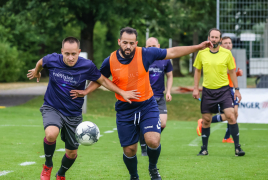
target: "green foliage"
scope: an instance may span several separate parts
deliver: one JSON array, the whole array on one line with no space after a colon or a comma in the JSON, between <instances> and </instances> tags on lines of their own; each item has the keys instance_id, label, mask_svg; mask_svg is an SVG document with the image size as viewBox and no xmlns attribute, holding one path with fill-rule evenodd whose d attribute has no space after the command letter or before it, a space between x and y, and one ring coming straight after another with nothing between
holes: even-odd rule
<instances>
[{"instance_id":1,"label":"green foliage","mask_svg":"<svg viewBox=\"0 0 268 180\"><path fill-rule=\"evenodd\" d=\"M16 81L19 77L18 78L18 73L22 70L20 69L23 65L23 64L19 58L19 53L16 47L11 47L9 43L6 43L0 42L0 82L12 82Z\"/></svg>"}]
</instances>

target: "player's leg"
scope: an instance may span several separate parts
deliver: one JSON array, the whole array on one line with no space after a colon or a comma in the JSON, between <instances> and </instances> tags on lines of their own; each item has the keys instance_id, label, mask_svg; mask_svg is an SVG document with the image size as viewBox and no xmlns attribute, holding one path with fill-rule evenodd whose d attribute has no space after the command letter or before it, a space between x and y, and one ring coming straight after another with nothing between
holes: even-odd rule
<instances>
[{"instance_id":1,"label":"player's leg","mask_svg":"<svg viewBox=\"0 0 268 180\"><path fill-rule=\"evenodd\" d=\"M49 167L52 167L53 165L52 159L56 146L56 140L59 133L59 127L55 126L47 126L45 130L44 147L45 156L46 160L45 165Z\"/></svg>"},{"instance_id":2,"label":"player's leg","mask_svg":"<svg viewBox=\"0 0 268 180\"><path fill-rule=\"evenodd\" d=\"M61 162L61 166L56 175L57 177L58 178L62 177L61 178L65 177L66 172L71 168L75 161L77 157L77 150L79 146L79 144L76 139L75 136L75 132L76 128L82 121L82 116L72 117L66 117L62 115L63 122L63 127L61 130L61 138L65 143L65 148L66 152L63 157Z\"/></svg>"},{"instance_id":3,"label":"player's leg","mask_svg":"<svg viewBox=\"0 0 268 180\"><path fill-rule=\"evenodd\" d=\"M138 146L136 142L135 144L124 147L123 148L123 152L124 152L123 156L123 160L128 170L131 177L129 178L132 180L137 179L139 178L137 169L137 165L138 163L136 154L137 152L137 146Z\"/></svg>"},{"instance_id":4,"label":"player's leg","mask_svg":"<svg viewBox=\"0 0 268 180\"><path fill-rule=\"evenodd\" d=\"M221 141L223 142L230 143L234 143L233 139L231 138L230 137L231 133L230 132L230 128L229 123L227 123L227 127L225 135L223 140ZM239 102L238 104L238 99L234 100L234 106L235 118L237 121L238 113L238 108ZM232 101L234 98L234 93L233 88L230 88L231 95L232 97ZM221 115L223 121L227 120L227 119L224 113L222 114Z\"/></svg>"},{"instance_id":5,"label":"player's leg","mask_svg":"<svg viewBox=\"0 0 268 180\"><path fill-rule=\"evenodd\" d=\"M161 133L163 131L166 126L167 118L167 114L160 114L161 126Z\"/></svg>"},{"instance_id":6,"label":"player's leg","mask_svg":"<svg viewBox=\"0 0 268 180\"><path fill-rule=\"evenodd\" d=\"M157 164L159 156L161 151L160 138L160 133L156 132L146 132L144 135L147 146L148 146L147 151L149 158L149 169L153 169L157 168Z\"/></svg>"},{"instance_id":7,"label":"player's leg","mask_svg":"<svg viewBox=\"0 0 268 180\"><path fill-rule=\"evenodd\" d=\"M207 152L208 145L208 141L210 134L210 126L212 119L212 114L214 114L218 112L218 106L217 95L215 98L215 93L216 95L218 94L218 90L213 90L203 87L201 103L201 107L202 121L203 119L202 126L202 143L201 150L198 155L208 155L208 150Z\"/></svg>"},{"instance_id":8,"label":"player's leg","mask_svg":"<svg viewBox=\"0 0 268 180\"><path fill-rule=\"evenodd\" d=\"M161 132L163 131L166 126L167 118L167 109L166 102L164 97L162 97L158 99L157 102L158 107L160 116L161 124Z\"/></svg>"},{"instance_id":9,"label":"player's leg","mask_svg":"<svg viewBox=\"0 0 268 180\"><path fill-rule=\"evenodd\" d=\"M137 163L138 163L136 154L137 150L137 143L139 139L139 135L140 129L138 125L138 121L139 114L137 113L124 113L124 111L120 112L117 112L117 129L120 142L120 143L123 148L123 152L124 152L123 156L123 160L128 170L130 175L130 180L139 179L137 168ZM134 120L135 116L136 118L134 122Z\"/></svg>"},{"instance_id":10,"label":"player's leg","mask_svg":"<svg viewBox=\"0 0 268 180\"><path fill-rule=\"evenodd\" d=\"M149 159L149 168L148 166L150 177L151 175L151 180L161 180L161 177L158 171L157 164L160 155L161 149L160 139L161 131L161 121L159 115L159 110L155 100L148 104L146 108L141 112L142 116L141 117L140 128L144 135L147 146L147 152Z\"/></svg>"},{"instance_id":11,"label":"player's leg","mask_svg":"<svg viewBox=\"0 0 268 180\"><path fill-rule=\"evenodd\" d=\"M63 157L61 162L61 166L56 175L58 178L58 176L63 177L65 177L65 175L67 171L68 170L69 170L74 163L77 157L77 147L74 147L71 145L66 141L65 144L65 150L66 152Z\"/></svg>"},{"instance_id":12,"label":"player's leg","mask_svg":"<svg viewBox=\"0 0 268 180\"><path fill-rule=\"evenodd\" d=\"M40 178L42 180L49 180L50 178L53 165L52 159L55 151L56 145L56 140L60 130L62 126L61 118L57 110L49 106L42 106L40 109L41 112L43 117L43 123L45 131L45 136L43 146L44 144L44 150L45 156L46 162L45 160L45 165L43 165L43 169L41 173Z\"/></svg>"},{"instance_id":13,"label":"player's leg","mask_svg":"<svg viewBox=\"0 0 268 180\"><path fill-rule=\"evenodd\" d=\"M203 114L202 115L202 121L203 119L202 126L202 145L201 150L198 155L208 155L208 149L207 151L208 145L208 141L210 134L210 127L212 115L211 113L205 113Z\"/></svg>"},{"instance_id":14,"label":"player's leg","mask_svg":"<svg viewBox=\"0 0 268 180\"><path fill-rule=\"evenodd\" d=\"M143 131L140 131L140 135L139 139L141 148L141 155L143 156L147 156L147 146L145 141L144 136L142 132Z\"/></svg>"},{"instance_id":15,"label":"player's leg","mask_svg":"<svg viewBox=\"0 0 268 180\"><path fill-rule=\"evenodd\" d=\"M225 102L224 100L222 104L224 110L223 110L226 117L228 121L229 125L230 132L233 138L235 147L235 153L237 156L241 156L245 155L245 153L241 148L241 147L239 143L239 132L238 123L237 125L234 109L232 104L233 104L232 98L230 95L230 101L229 98L225 98Z\"/></svg>"}]
</instances>

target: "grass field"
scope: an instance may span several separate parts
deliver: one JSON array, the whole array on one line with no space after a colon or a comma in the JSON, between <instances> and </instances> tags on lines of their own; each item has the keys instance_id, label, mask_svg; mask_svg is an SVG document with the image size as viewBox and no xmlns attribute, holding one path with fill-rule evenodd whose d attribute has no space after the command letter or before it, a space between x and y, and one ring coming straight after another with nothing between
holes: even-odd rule
<instances>
[{"instance_id":1,"label":"grass field","mask_svg":"<svg viewBox=\"0 0 268 180\"><path fill-rule=\"evenodd\" d=\"M225 132L226 124L222 123L213 124L211 130L211 135L209 141L209 156L203 157L196 156L200 149L201 143L201 138L196 135L196 121L200 115L199 110L199 102L191 98L191 95L186 95L176 94L168 108L170 114L166 129L164 131L161 138L162 150L158 165L163 180L195 179L238 179L268 179L267 165L268 155L267 151L268 143L267 137L268 133L268 125L260 124L239 124L241 144L243 149L247 154L243 157L234 157L234 144L225 144L221 142ZM38 97L21 106L0 109L0 176L0 180L38 180L41 172L42 166L44 162L43 141L44 133L42 123L42 118L39 109L43 102L42 97ZM76 162L66 175L66 180L96 180L100 179L107 180L128 180L129 176L122 159L122 149L119 142L116 130L114 103L115 101L114 94L110 92L96 91L88 96L88 113L83 116L85 121L91 121L95 123L99 126L102 136L98 142L92 146L80 146ZM148 172L148 158L141 156L140 149L138 149L138 169L141 180L150 180ZM53 159L54 163L53 175L57 172L64 152L60 151L55 151ZM58 137L56 150L64 148L63 142ZM25 162L35 162L35 164L24 166L19 165ZM114 131L111 133L104 133L107 131ZM9 173L1 176L5 172Z\"/></svg>"}]
</instances>

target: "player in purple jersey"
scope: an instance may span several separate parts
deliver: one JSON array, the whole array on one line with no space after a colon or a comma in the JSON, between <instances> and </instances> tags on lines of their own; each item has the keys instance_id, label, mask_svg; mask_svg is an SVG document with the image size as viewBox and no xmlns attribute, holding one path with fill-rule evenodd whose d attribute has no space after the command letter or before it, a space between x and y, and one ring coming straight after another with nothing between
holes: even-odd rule
<instances>
[{"instance_id":1,"label":"player in purple jersey","mask_svg":"<svg viewBox=\"0 0 268 180\"><path fill-rule=\"evenodd\" d=\"M100 84L101 84L110 90L120 94L127 102L131 103L130 99L138 99L139 93L135 91L124 91L119 88L108 79L101 74L92 61L79 57L80 49L80 44L79 40L73 37L68 37L62 41L62 45L61 54L53 53L44 57L37 62L35 69L29 70L27 76L30 79L37 78L38 83L41 76L40 71L44 68L48 69L49 73L49 81L46 93L44 99L44 103L40 110L42 112L44 129L45 130L44 149L46 161L40 176L40 180L50 180L51 171L53 166L52 158L56 147L56 139L61 129L61 138L65 143L65 149L66 153L63 158L61 166L56 175L57 179L64 180L66 171L72 166L77 156L77 151L79 144L75 137L75 129L82 121L82 106L84 102L84 98L77 98L73 99L70 95L70 90L84 90L85 86L86 80L95 81Z\"/></svg>"},{"instance_id":2,"label":"player in purple jersey","mask_svg":"<svg viewBox=\"0 0 268 180\"><path fill-rule=\"evenodd\" d=\"M155 47L147 48L136 47L138 43L137 38L138 33L135 29L128 27L121 29L118 41L119 49L115 51L108 57L104 60L100 70L105 77L113 76L113 82L117 83L119 86L123 86L127 89L128 87L147 88L147 90L141 92L142 97L149 98L144 100L139 100L130 104L118 99L115 105L116 112L116 120L119 139L123 150L123 160L129 172L131 180L138 180L139 178L137 167L137 158L136 154L137 150L140 131L142 131L147 145L148 145L147 152L149 161L149 165L148 169L151 180L160 180L162 179L158 170L157 165L161 150L160 138L161 130L161 123L159 120L159 110L149 83L149 67L156 59L170 59L183 56L207 47L211 47L213 43L206 41L198 45L190 46L183 46L166 49L154 48ZM72 93L77 97L81 97L101 86L97 83L91 82L85 91L73 90Z\"/></svg>"},{"instance_id":3,"label":"player in purple jersey","mask_svg":"<svg viewBox=\"0 0 268 180\"><path fill-rule=\"evenodd\" d=\"M167 109L165 100L164 96L165 86L165 74L167 77L167 82L166 101L168 102L172 100L171 91L171 89L173 81L173 71L172 73L173 68L170 60L156 60L150 65L149 70L150 82L152 89L154 93L154 98L156 99L158 106L160 116L161 124L161 132L163 131L166 126L167 116ZM146 42L146 48L153 47L161 48L157 38L151 37ZM147 156L147 146L145 142L143 134L140 134L140 140L141 150L142 156Z\"/></svg>"}]
</instances>

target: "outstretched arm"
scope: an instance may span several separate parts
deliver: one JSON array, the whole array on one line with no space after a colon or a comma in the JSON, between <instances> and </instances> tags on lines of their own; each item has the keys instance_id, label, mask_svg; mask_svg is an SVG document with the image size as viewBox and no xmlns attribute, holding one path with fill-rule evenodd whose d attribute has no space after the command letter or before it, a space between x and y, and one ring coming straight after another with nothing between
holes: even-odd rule
<instances>
[{"instance_id":1,"label":"outstretched arm","mask_svg":"<svg viewBox=\"0 0 268 180\"><path fill-rule=\"evenodd\" d=\"M27 78L29 78L29 80L34 79L32 78L37 78L37 81L38 83L41 77L41 73L40 73L43 68L42 66L43 64L43 59L40 59L37 63L35 68L27 71L30 73L27 74Z\"/></svg>"},{"instance_id":2,"label":"outstretched arm","mask_svg":"<svg viewBox=\"0 0 268 180\"><path fill-rule=\"evenodd\" d=\"M172 59L184 56L190 54L199 50L202 50L208 47L213 47L213 44L209 41L206 41L202 42L202 43L198 45L188 46L180 46L169 48L167 50L167 54L165 58L166 59Z\"/></svg>"}]
</instances>

